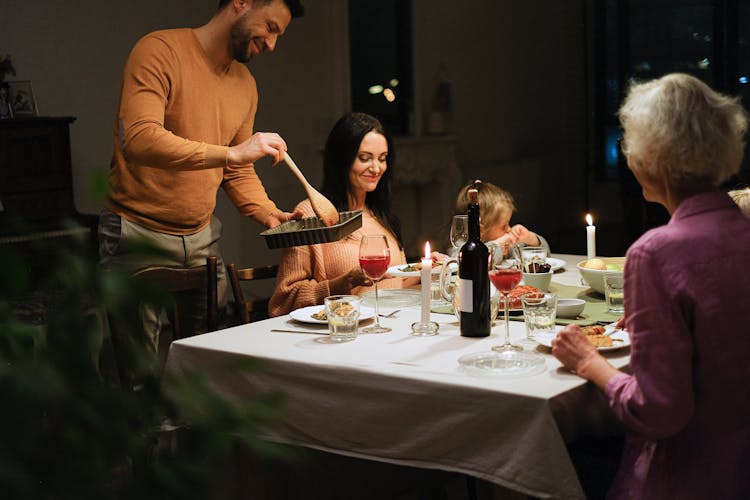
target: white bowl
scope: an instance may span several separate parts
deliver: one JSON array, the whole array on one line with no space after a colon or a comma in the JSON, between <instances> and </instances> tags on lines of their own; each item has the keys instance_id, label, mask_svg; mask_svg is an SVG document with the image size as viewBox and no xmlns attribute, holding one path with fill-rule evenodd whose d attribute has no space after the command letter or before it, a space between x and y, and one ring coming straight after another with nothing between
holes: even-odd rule
<instances>
[{"instance_id":1,"label":"white bowl","mask_svg":"<svg viewBox=\"0 0 750 500\"><path fill-rule=\"evenodd\" d=\"M604 289L603 276L607 273L621 273L624 271L591 269L581 266L588 261L585 260L578 263L577 267L581 275L584 282L599 293L604 294ZM625 257L596 257L606 264L616 264L622 269L624 269L625 263Z\"/></svg>"},{"instance_id":2,"label":"white bowl","mask_svg":"<svg viewBox=\"0 0 750 500\"><path fill-rule=\"evenodd\" d=\"M559 298L557 304L557 317L574 318L578 316L583 312L585 305L585 301L581 299L565 298Z\"/></svg>"},{"instance_id":3,"label":"white bowl","mask_svg":"<svg viewBox=\"0 0 750 500\"><path fill-rule=\"evenodd\" d=\"M532 286L537 288L547 293L550 283L553 272L551 270L545 273L529 273L523 272L523 280L525 285Z\"/></svg>"}]
</instances>

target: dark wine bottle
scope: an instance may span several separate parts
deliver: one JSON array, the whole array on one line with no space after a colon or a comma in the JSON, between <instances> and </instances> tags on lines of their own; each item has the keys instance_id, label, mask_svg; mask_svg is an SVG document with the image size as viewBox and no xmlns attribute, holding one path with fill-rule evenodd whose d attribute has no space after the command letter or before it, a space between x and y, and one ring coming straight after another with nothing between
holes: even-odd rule
<instances>
[{"instance_id":1,"label":"dark wine bottle","mask_svg":"<svg viewBox=\"0 0 750 500\"><path fill-rule=\"evenodd\" d=\"M462 336L471 337L484 337L489 336L491 327L490 312L490 290L488 273L489 253L487 246L480 240L480 208L478 202L478 193L476 189L469 189L468 194L469 201L468 210L468 240L461 248L459 254L459 279L460 283L458 287L460 314L460 331Z\"/></svg>"}]
</instances>

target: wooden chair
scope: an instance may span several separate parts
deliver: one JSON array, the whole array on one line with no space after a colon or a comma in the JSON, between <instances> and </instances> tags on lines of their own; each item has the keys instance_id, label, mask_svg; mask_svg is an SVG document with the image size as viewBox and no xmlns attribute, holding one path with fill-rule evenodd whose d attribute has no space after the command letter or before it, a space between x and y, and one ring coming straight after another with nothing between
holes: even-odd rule
<instances>
[{"instance_id":1,"label":"wooden chair","mask_svg":"<svg viewBox=\"0 0 750 500\"><path fill-rule=\"evenodd\" d=\"M209 256L205 266L187 268L164 266L151 266L140 270L134 273L134 278L149 282L172 294L202 290L206 290L207 300L207 315L206 332L218 330L218 303L217 256ZM172 310L167 313L172 324L174 340L194 335L196 331L187 332L188 326L182 324L185 314L180 308L179 300L174 297Z\"/></svg>"},{"instance_id":2,"label":"wooden chair","mask_svg":"<svg viewBox=\"0 0 750 500\"><path fill-rule=\"evenodd\" d=\"M173 340L191 336L206 331L214 331L218 329L218 284L217 280L218 258L210 255L203 266L188 268L165 266L151 266L137 271L132 275L135 279L147 282L171 295L171 307L167 305L167 313L172 329L172 335L160 335L157 353L162 367L165 362L169 344ZM133 347L136 340L124 337L126 333L110 320L110 329L119 379L124 387L132 389L136 384L132 363ZM181 293L205 291L207 298L206 324L200 326L200 330L194 330L189 321L189 309L181 305Z\"/></svg>"},{"instance_id":3,"label":"wooden chair","mask_svg":"<svg viewBox=\"0 0 750 500\"><path fill-rule=\"evenodd\" d=\"M259 298L255 299L245 299L241 286L241 281L250 281L275 278L278 272L278 265L256 267L237 269L234 263L227 265L227 271L228 277L233 293L235 301L239 324L245 324L250 322L268 318L268 308L270 297Z\"/></svg>"}]
</instances>

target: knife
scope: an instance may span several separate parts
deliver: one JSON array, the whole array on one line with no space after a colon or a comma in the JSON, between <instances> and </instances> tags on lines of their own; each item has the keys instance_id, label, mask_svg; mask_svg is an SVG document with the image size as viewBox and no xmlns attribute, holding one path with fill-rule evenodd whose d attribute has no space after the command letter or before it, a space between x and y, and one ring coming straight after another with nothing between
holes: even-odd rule
<instances>
[{"instance_id":1,"label":"knife","mask_svg":"<svg viewBox=\"0 0 750 500\"><path fill-rule=\"evenodd\" d=\"M328 331L322 330L317 331L303 330L281 329L271 329L271 332L277 332L294 333L309 334L328 335L329 333Z\"/></svg>"}]
</instances>

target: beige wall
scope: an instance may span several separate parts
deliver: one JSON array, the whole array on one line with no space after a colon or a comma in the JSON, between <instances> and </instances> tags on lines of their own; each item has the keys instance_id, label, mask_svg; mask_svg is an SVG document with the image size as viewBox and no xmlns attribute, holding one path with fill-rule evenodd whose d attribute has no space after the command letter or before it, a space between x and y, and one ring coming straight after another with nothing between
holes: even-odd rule
<instances>
[{"instance_id":1,"label":"beige wall","mask_svg":"<svg viewBox=\"0 0 750 500\"><path fill-rule=\"evenodd\" d=\"M554 240L558 230L581 227L585 184L590 181L584 174L585 150L585 49L582 29L583 1L536 0L528 3L508 0L413 0L415 90L423 113L431 96L435 71L440 63L446 64L453 83L454 121L458 161L464 180L478 175L511 189L521 209L517 219ZM12 54L19 79L32 79L41 115L76 115L71 131L77 207L84 212L97 213L101 202L91 197L87 188L89 173L106 173L111 153L111 131L123 63L134 41L153 29L199 25L212 15L216 0L134 0L122 2L34 0L1 0L0 5L0 52ZM307 16L293 22L274 54L264 55L249 65L258 82L261 99L256 124L258 130L276 130L284 136L294 157L315 186L321 179L320 151L330 126L349 106L346 0L306 1ZM225 226L224 249L226 259L242 264L275 262L279 251L268 251L258 234L263 228L238 216L221 192L216 209ZM272 198L288 209L305 195L286 169L261 160L257 168ZM603 210L619 218L616 201L599 185Z\"/></svg>"}]
</instances>

